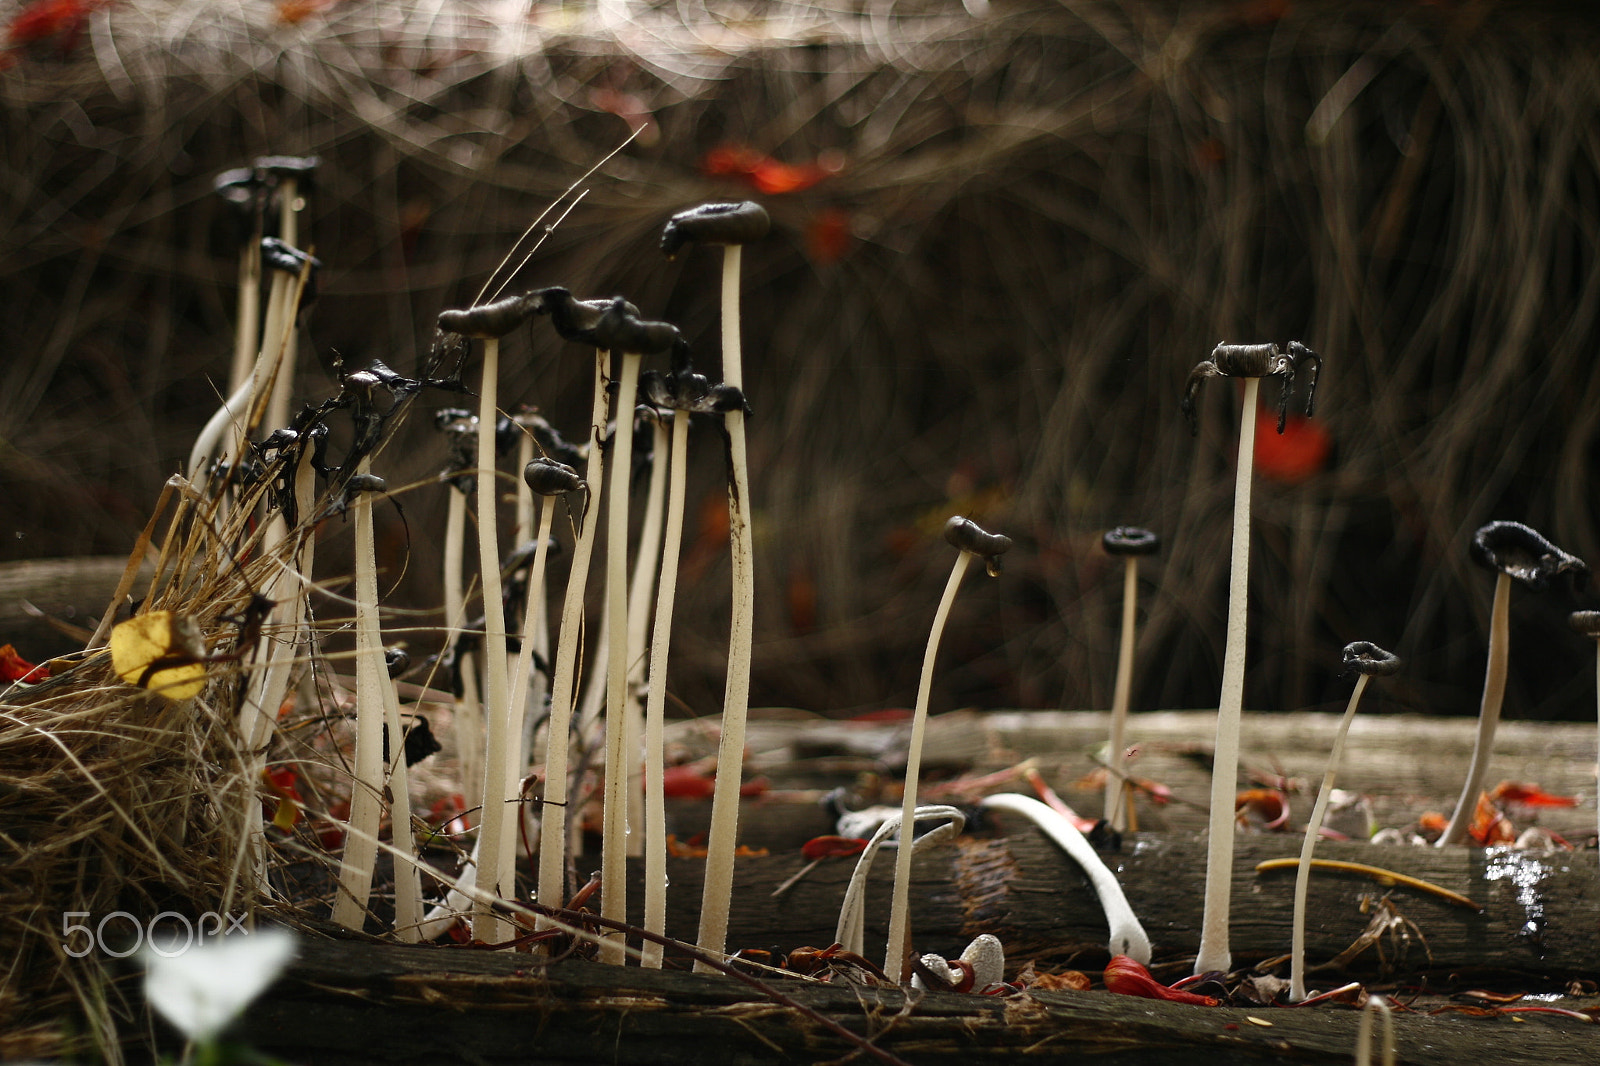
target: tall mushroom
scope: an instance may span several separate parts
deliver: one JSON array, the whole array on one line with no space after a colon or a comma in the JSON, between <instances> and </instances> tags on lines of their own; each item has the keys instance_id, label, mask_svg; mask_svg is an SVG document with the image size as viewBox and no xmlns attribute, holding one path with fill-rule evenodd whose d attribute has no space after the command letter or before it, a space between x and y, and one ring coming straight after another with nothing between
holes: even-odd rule
<instances>
[{"instance_id":1,"label":"tall mushroom","mask_svg":"<svg viewBox=\"0 0 1600 1066\"><path fill-rule=\"evenodd\" d=\"M1491 615L1487 666L1474 751L1464 786L1452 817L1436 845L1441 847L1464 842L1474 815L1490 758L1502 707L1508 666L1510 590L1513 578L1535 592L1543 591L1558 574L1586 575L1587 567L1581 559L1564 552L1530 527L1514 521L1493 521L1479 528L1472 538L1470 554L1473 561L1497 574Z\"/></svg>"},{"instance_id":2,"label":"tall mushroom","mask_svg":"<svg viewBox=\"0 0 1600 1066\"><path fill-rule=\"evenodd\" d=\"M990 576L998 576L1001 567L1000 556L1011 548L1011 538L987 532L969 519L953 515L944 526L944 539L959 551L935 615L924 657L908 747L901 821L902 827L913 825L920 771L921 750L925 735L934 666L941 637L958 588L971 561L976 558L983 560ZM903 828L896 862L884 971L896 980L903 980L910 949L909 903L912 848L907 845L908 839Z\"/></svg>"},{"instance_id":3,"label":"tall mushroom","mask_svg":"<svg viewBox=\"0 0 1600 1066\"><path fill-rule=\"evenodd\" d=\"M1130 800L1126 774L1125 729L1130 702L1135 644L1139 556L1154 554L1160 548L1159 537L1150 530L1122 525L1103 534L1102 546L1108 554L1124 559L1124 586L1118 662L1112 706L1107 761L1104 816L1114 830L1121 831L1127 826L1127 805Z\"/></svg>"},{"instance_id":4,"label":"tall mushroom","mask_svg":"<svg viewBox=\"0 0 1600 1066\"><path fill-rule=\"evenodd\" d=\"M1596 682L1597 702L1600 702L1600 611L1587 610L1573 612L1569 617L1569 625L1574 631L1597 641L1596 672ZM1597 756L1597 780L1600 780L1600 756ZM1597 804L1597 812L1600 812L1600 804Z\"/></svg>"},{"instance_id":5,"label":"tall mushroom","mask_svg":"<svg viewBox=\"0 0 1600 1066\"><path fill-rule=\"evenodd\" d=\"M236 300L235 346L228 387L229 395L238 391L248 379L257 349L260 315L261 242L266 195L265 183L256 168L246 167L227 170L214 179L213 188L217 195L233 208L241 236L238 288Z\"/></svg>"},{"instance_id":6,"label":"tall mushroom","mask_svg":"<svg viewBox=\"0 0 1600 1066\"><path fill-rule=\"evenodd\" d=\"M1357 641L1346 645L1343 652L1343 664L1358 675L1356 683L1337 731L1326 771L1307 825L1295 881L1292 942L1290 1000L1297 1003L1306 998L1305 977L1305 929L1307 892L1315 846L1333 788L1346 736L1365 687L1371 677L1391 676L1400 669L1401 661L1391 653L1369 642Z\"/></svg>"},{"instance_id":7,"label":"tall mushroom","mask_svg":"<svg viewBox=\"0 0 1600 1066\"><path fill-rule=\"evenodd\" d=\"M721 955L725 948L737 829L740 776L748 702L754 620L754 560L745 429L744 407L724 414L728 436L730 541L732 549L732 614L717 776L707 842L708 854L697 943L701 950ZM770 228L770 218L759 204L748 202L704 204L676 214L665 226L661 241L662 252L671 258L687 243L720 244L724 249L722 284L723 381L727 386L743 390L739 306L742 245L765 237ZM697 961L696 972L710 969Z\"/></svg>"},{"instance_id":8,"label":"tall mushroom","mask_svg":"<svg viewBox=\"0 0 1600 1066\"><path fill-rule=\"evenodd\" d=\"M279 207L279 238L289 247L300 247L299 216L306 206L304 195L310 188L314 172L320 161L318 157L268 156L255 159L255 170L275 186ZM283 342L282 368L277 376L267 413L267 426L274 428L286 423L290 407L297 356L296 340L291 323Z\"/></svg>"},{"instance_id":9,"label":"tall mushroom","mask_svg":"<svg viewBox=\"0 0 1600 1066\"><path fill-rule=\"evenodd\" d=\"M1321 358L1299 342L1290 342L1288 354L1281 353L1275 344L1218 344L1209 359L1196 365L1186 383L1181 405L1194 433L1199 434L1194 399L1205 377L1222 376L1244 379L1235 491L1228 617L1211 790L1205 895L1201 941L1194 972L1230 969L1229 930L1236 783L1246 647L1251 480L1257 402L1261 377L1282 375L1284 382L1279 405L1279 433L1284 430L1294 377L1303 364L1310 372L1306 411L1311 414Z\"/></svg>"}]
</instances>

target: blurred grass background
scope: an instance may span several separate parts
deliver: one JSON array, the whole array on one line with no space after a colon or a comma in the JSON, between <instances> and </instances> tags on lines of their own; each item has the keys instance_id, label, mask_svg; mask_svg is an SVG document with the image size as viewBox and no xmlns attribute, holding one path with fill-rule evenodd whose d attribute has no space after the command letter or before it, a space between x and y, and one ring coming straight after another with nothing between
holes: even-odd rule
<instances>
[{"instance_id":1,"label":"blurred grass background","mask_svg":"<svg viewBox=\"0 0 1600 1066\"><path fill-rule=\"evenodd\" d=\"M717 353L717 253L699 250L668 264L654 246L668 215L707 198L758 198L774 215L775 235L746 252L745 334L759 577L753 702L844 713L908 703L950 550L936 534L948 513L967 513L1018 540L1001 580L971 579L947 634L934 706L1097 708L1110 704L1121 571L1098 548L1106 527L1138 523L1163 534L1163 553L1147 563L1135 709L1214 706L1220 673L1238 399L1227 381L1207 385L1196 439L1176 409L1186 373L1219 341L1303 341L1326 358L1316 417L1331 453L1258 479L1247 706L1286 710L1343 703L1339 648L1368 638L1409 661L1382 699L1388 709L1476 713L1492 580L1466 560L1471 530L1489 519L1521 519L1592 562L1600 562L1593 470L1600 430L1596 287L1600 287L1600 35L1585 5L1464 3L1131 3L1064 0L705 4L140 0L4 2L0 98L0 560L125 552L216 401L231 349L237 241L210 181L262 153L323 157L301 231L326 265L300 348L303 399L328 395L332 357L414 370L440 308L467 303L528 221L636 127L640 136L587 182L588 193L518 277L518 286L565 284L583 296L619 293L683 327L709 370ZM719 447L699 434L671 686L691 712L719 709L728 602ZM1514 596L1510 717L1592 716L1590 643L1567 632L1564 616L1593 595ZM582 435L589 361L540 325L510 340L501 404L536 403L569 435ZM436 607L444 487L423 483L388 514L381 550L401 607ZM444 462L443 446L419 420L378 466L392 487L430 478ZM318 577L340 574L342 525L329 521Z\"/></svg>"}]
</instances>

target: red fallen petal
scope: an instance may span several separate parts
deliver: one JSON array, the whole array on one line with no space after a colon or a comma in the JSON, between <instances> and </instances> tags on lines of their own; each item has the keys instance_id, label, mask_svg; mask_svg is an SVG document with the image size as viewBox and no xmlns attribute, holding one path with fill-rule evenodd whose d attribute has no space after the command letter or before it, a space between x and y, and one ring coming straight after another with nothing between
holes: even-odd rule
<instances>
[{"instance_id":1,"label":"red fallen petal","mask_svg":"<svg viewBox=\"0 0 1600 1066\"><path fill-rule=\"evenodd\" d=\"M750 174L751 183L761 192L776 195L802 191L831 176L833 172L817 164L795 165L786 164L767 158L756 166Z\"/></svg>"},{"instance_id":2,"label":"red fallen petal","mask_svg":"<svg viewBox=\"0 0 1600 1066\"><path fill-rule=\"evenodd\" d=\"M725 145L710 150L701 158L701 171L708 176L747 176L766 158L758 152L747 147L736 145Z\"/></svg>"},{"instance_id":3,"label":"red fallen petal","mask_svg":"<svg viewBox=\"0 0 1600 1066\"><path fill-rule=\"evenodd\" d=\"M1490 799L1497 803L1515 803L1537 807L1575 807L1579 803L1576 797L1555 795L1545 792L1539 785L1519 782L1501 781L1490 794Z\"/></svg>"},{"instance_id":4,"label":"red fallen petal","mask_svg":"<svg viewBox=\"0 0 1600 1066\"><path fill-rule=\"evenodd\" d=\"M1468 834L1481 845L1488 846L1514 843L1517 833L1513 825L1490 800L1487 793L1480 793L1473 819L1468 828Z\"/></svg>"},{"instance_id":5,"label":"red fallen petal","mask_svg":"<svg viewBox=\"0 0 1600 1066\"><path fill-rule=\"evenodd\" d=\"M1081 833L1088 834L1097 824L1096 820L1083 817L1063 801L1059 796L1044 780L1036 769L1030 767L1024 771L1024 776L1041 800L1059 814L1071 821Z\"/></svg>"},{"instance_id":6,"label":"red fallen petal","mask_svg":"<svg viewBox=\"0 0 1600 1066\"><path fill-rule=\"evenodd\" d=\"M877 723L907 721L914 716L914 710L903 708L886 708L877 710L864 712L851 717L848 721L863 723Z\"/></svg>"},{"instance_id":7,"label":"red fallen petal","mask_svg":"<svg viewBox=\"0 0 1600 1066\"><path fill-rule=\"evenodd\" d=\"M715 782L714 777L706 776L689 764L665 768L663 779L663 791L665 796L677 798L704 799L709 798L714 794Z\"/></svg>"},{"instance_id":8,"label":"red fallen petal","mask_svg":"<svg viewBox=\"0 0 1600 1066\"><path fill-rule=\"evenodd\" d=\"M802 847L803 856L810 861L828 857L840 857L858 854L865 849L868 844L867 839L825 835L808 840Z\"/></svg>"},{"instance_id":9,"label":"red fallen petal","mask_svg":"<svg viewBox=\"0 0 1600 1066\"><path fill-rule=\"evenodd\" d=\"M36 665L26 660L8 643L0 647L0 681L33 683L47 679L50 675L46 667Z\"/></svg>"},{"instance_id":10,"label":"red fallen petal","mask_svg":"<svg viewBox=\"0 0 1600 1066\"><path fill-rule=\"evenodd\" d=\"M1285 797L1280 791L1269 789L1252 789L1237 793L1235 807L1236 813L1242 810L1246 811L1260 821L1262 829L1273 830L1281 829L1286 826L1289 815L1289 807Z\"/></svg>"},{"instance_id":11,"label":"red fallen petal","mask_svg":"<svg viewBox=\"0 0 1600 1066\"><path fill-rule=\"evenodd\" d=\"M747 798L762 795L768 790L770 783L766 777L759 777L743 783L739 789L739 796Z\"/></svg>"},{"instance_id":12,"label":"red fallen petal","mask_svg":"<svg viewBox=\"0 0 1600 1066\"><path fill-rule=\"evenodd\" d=\"M1277 414L1264 410L1257 412L1257 426L1254 452L1256 469L1263 477L1287 483L1300 482L1324 468L1331 450L1332 439L1326 428L1317 420L1302 416L1290 415L1286 420L1284 432L1280 435L1277 431Z\"/></svg>"},{"instance_id":13,"label":"red fallen petal","mask_svg":"<svg viewBox=\"0 0 1600 1066\"><path fill-rule=\"evenodd\" d=\"M1186 1004L1208 1006L1218 1006L1220 1001L1212 997L1199 995L1171 988L1156 981L1145 967L1128 956L1118 954L1109 961L1104 972L1104 982L1107 990L1114 993Z\"/></svg>"}]
</instances>

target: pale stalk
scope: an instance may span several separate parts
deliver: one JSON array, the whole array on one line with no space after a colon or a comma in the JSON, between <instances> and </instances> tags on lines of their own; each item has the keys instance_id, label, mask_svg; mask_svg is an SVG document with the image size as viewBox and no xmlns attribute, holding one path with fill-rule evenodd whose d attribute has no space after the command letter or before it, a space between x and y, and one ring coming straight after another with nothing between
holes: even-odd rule
<instances>
[{"instance_id":1,"label":"pale stalk","mask_svg":"<svg viewBox=\"0 0 1600 1066\"><path fill-rule=\"evenodd\" d=\"M264 424L272 430L288 424L297 358L297 335L295 327L299 309L297 299L295 306L287 310L288 318L287 334L284 339L279 372L276 377ZM280 237L289 247L298 249L298 213L300 209L297 178L283 175L280 179Z\"/></svg>"},{"instance_id":2,"label":"pale stalk","mask_svg":"<svg viewBox=\"0 0 1600 1066\"><path fill-rule=\"evenodd\" d=\"M652 614L650 605L661 560L664 503L667 481L669 433L661 418L652 418L652 464L646 502L628 597L626 750L629 754L627 787L629 825L645 826L643 779L642 775L643 697L641 690L646 674L645 650ZM630 858L643 856L645 849L645 831L627 836L627 854Z\"/></svg>"},{"instance_id":3,"label":"pale stalk","mask_svg":"<svg viewBox=\"0 0 1600 1066\"><path fill-rule=\"evenodd\" d=\"M612 445L610 498L608 502L607 563L606 591L610 623L606 710L606 751L602 849L602 917L626 923L626 866L628 827L628 783L634 755L627 747L628 679L628 578L627 559L634 404L642 355L624 352L617 391L615 428ZM606 935L600 946L599 961L622 966L626 959L625 941L619 934Z\"/></svg>"},{"instance_id":4,"label":"pale stalk","mask_svg":"<svg viewBox=\"0 0 1600 1066\"><path fill-rule=\"evenodd\" d=\"M1291 959L1290 1002L1299 1002L1306 998L1305 975L1305 928L1308 887L1315 847L1333 788L1348 730L1369 677L1360 673L1338 729L1318 795L1307 825L1295 881Z\"/></svg>"},{"instance_id":5,"label":"pale stalk","mask_svg":"<svg viewBox=\"0 0 1600 1066\"><path fill-rule=\"evenodd\" d=\"M908 749L901 820L901 833L891 900L890 923L885 955L884 972L900 983L906 979L907 954L910 949L909 900L913 849L910 836L905 827L914 825L921 752L925 734L935 660L946 622L960 584L974 555L962 549L958 554L935 614L923 662Z\"/></svg>"},{"instance_id":6,"label":"pale stalk","mask_svg":"<svg viewBox=\"0 0 1600 1066\"><path fill-rule=\"evenodd\" d=\"M385 663L380 662L380 678L389 751L388 788L393 846L405 861L395 860L395 905L394 924L396 935L401 942L416 943L421 939L424 909L411 808L405 748L406 731L400 714L398 697L393 680L389 675ZM378 654L381 661L384 654L380 631L378 635Z\"/></svg>"},{"instance_id":7,"label":"pale stalk","mask_svg":"<svg viewBox=\"0 0 1600 1066\"><path fill-rule=\"evenodd\" d=\"M1492 754L1493 744L1502 708L1508 668L1509 634L1509 608L1511 577L1502 571L1497 576L1491 613L1487 668L1474 749L1467 777L1451 820L1437 842L1440 847L1464 842L1476 812L1477 804Z\"/></svg>"},{"instance_id":8,"label":"pale stalk","mask_svg":"<svg viewBox=\"0 0 1600 1066\"><path fill-rule=\"evenodd\" d=\"M229 394L237 392L249 379L258 346L261 312L260 308L261 232L258 224L241 249L236 314L235 346L228 387Z\"/></svg>"},{"instance_id":9,"label":"pale stalk","mask_svg":"<svg viewBox=\"0 0 1600 1066\"><path fill-rule=\"evenodd\" d=\"M1138 556L1130 555L1124 558L1124 584L1119 653L1113 700L1107 758L1108 771L1105 788L1105 818L1114 830L1123 831L1127 825L1127 760L1125 756L1125 727L1130 704L1136 629Z\"/></svg>"},{"instance_id":10,"label":"pale stalk","mask_svg":"<svg viewBox=\"0 0 1600 1066\"><path fill-rule=\"evenodd\" d=\"M667 504L649 666L645 728L644 835L645 839L644 928L650 932L665 935L667 902L666 827L664 788L664 722L671 632L684 519L689 419L687 411L673 413L671 443L665 450L670 457L670 485L667 492ZM663 946L647 942L643 946L641 967L661 969ZM657 464L664 458L658 444Z\"/></svg>"},{"instance_id":11,"label":"pale stalk","mask_svg":"<svg viewBox=\"0 0 1600 1066\"><path fill-rule=\"evenodd\" d=\"M754 617L754 565L744 411L736 409L725 414L730 470L729 507L732 583L732 598L728 661L711 819L707 840L707 859L697 943L700 950L719 955L724 954L733 880L742 765L749 694ZM722 302L723 374L725 384L742 389L739 306L740 245L724 246ZM711 968L697 961L695 972L710 972Z\"/></svg>"},{"instance_id":12,"label":"pale stalk","mask_svg":"<svg viewBox=\"0 0 1600 1066\"><path fill-rule=\"evenodd\" d=\"M1250 526L1249 519L1259 378L1244 378L1237 466L1225 656L1219 704L1212 780L1202 932L1194 973L1230 970L1229 924L1235 828L1235 798L1244 683Z\"/></svg>"},{"instance_id":13,"label":"pale stalk","mask_svg":"<svg viewBox=\"0 0 1600 1066\"><path fill-rule=\"evenodd\" d=\"M483 737L483 720L474 655L466 653L454 664L461 678L462 695L454 700L451 722L457 745L460 768L459 787L464 797L478 795L482 791ZM458 646L466 620L466 609L462 581L465 535L466 495L450 484L444 545L443 590L444 611L447 628L445 647L454 651Z\"/></svg>"},{"instance_id":14,"label":"pale stalk","mask_svg":"<svg viewBox=\"0 0 1600 1066\"><path fill-rule=\"evenodd\" d=\"M573 551L573 560L565 592L551 688L551 703L545 764L546 776L541 813L538 900L551 906L559 905L565 898L566 820L569 790L570 733L585 589L598 523L594 508L598 505L605 464L603 438L610 410L609 393L607 387L608 353L597 350L586 479L590 491L585 517ZM548 928L550 923L541 917L536 928Z\"/></svg>"},{"instance_id":15,"label":"pale stalk","mask_svg":"<svg viewBox=\"0 0 1600 1066\"><path fill-rule=\"evenodd\" d=\"M517 459L513 468L516 484L516 493L513 528L509 542L514 552L521 550L527 541L534 527L534 504L533 493L521 473L534 458L534 441L530 433L524 431L519 435ZM507 672L513 679L511 688L512 700L525 699L526 692L515 683L515 676L519 653L508 653ZM525 595L521 607L524 613L524 622L532 601Z\"/></svg>"}]
</instances>

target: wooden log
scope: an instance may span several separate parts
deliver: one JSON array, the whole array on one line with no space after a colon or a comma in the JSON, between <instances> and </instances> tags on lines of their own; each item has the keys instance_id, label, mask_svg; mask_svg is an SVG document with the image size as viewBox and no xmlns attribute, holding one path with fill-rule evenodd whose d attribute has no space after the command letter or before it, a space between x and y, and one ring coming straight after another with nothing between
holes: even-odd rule
<instances>
[{"instance_id":1,"label":"wooden log","mask_svg":"<svg viewBox=\"0 0 1600 1066\"><path fill-rule=\"evenodd\" d=\"M14 643L25 657L41 659L83 647L83 641L73 639L29 612L24 604L31 604L47 616L93 631L127 565L127 556L94 556L51 559L40 559L0 564L0 643ZM134 595L143 595L145 585L137 583ZM148 583L148 568L142 578Z\"/></svg>"}]
</instances>

